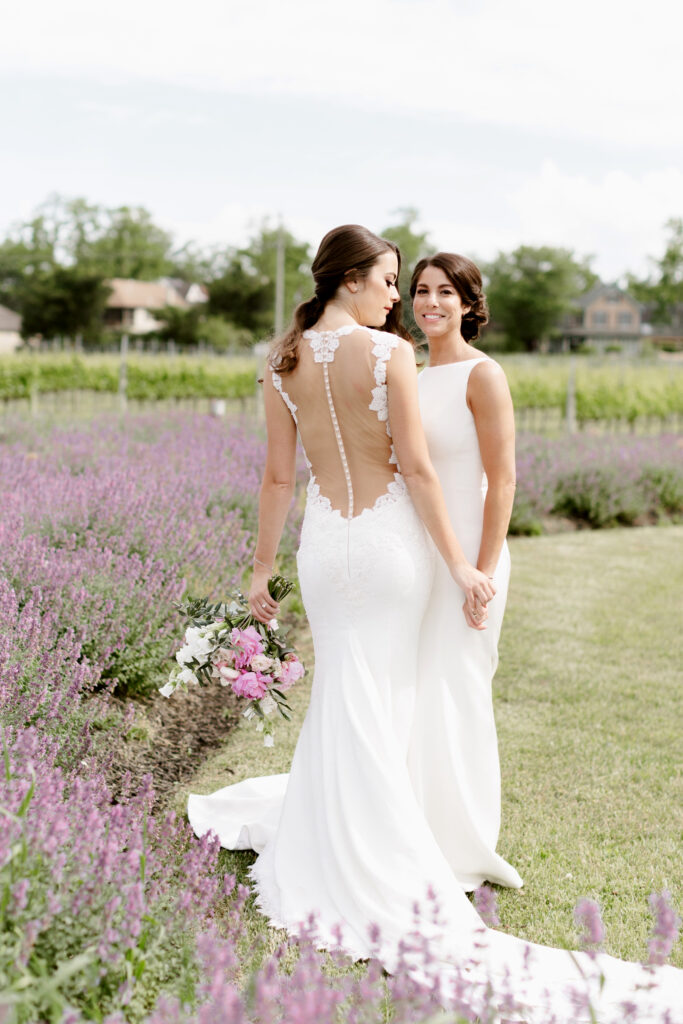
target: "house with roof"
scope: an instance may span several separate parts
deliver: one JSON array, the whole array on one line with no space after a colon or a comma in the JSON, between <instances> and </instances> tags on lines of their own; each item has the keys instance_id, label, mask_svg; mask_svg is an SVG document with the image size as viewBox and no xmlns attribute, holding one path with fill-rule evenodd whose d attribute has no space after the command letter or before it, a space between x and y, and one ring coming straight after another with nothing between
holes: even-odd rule
<instances>
[{"instance_id":1,"label":"house with roof","mask_svg":"<svg viewBox=\"0 0 683 1024\"><path fill-rule=\"evenodd\" d=\"M192 305L168 279L152 282L129 279L114 278L106 282L111 290L106 303L105 316L105 324L109 327L115 327L140 335L152 332L160 326L160 322L155 318L154 313L164 307L171 306L187 309Z\"/></svg>"},{"instance_id":2,"label":"house with roof","mask_svg":"<svg viewBox=\"0 0 683 1024\"><path fill-rule=\"evenodd\" d=\"M197 282L188 282L180 278L162 278L161 281L172 287L190 305L197 305L209 302L209 293L206 286Z\"/></svg>"},{"instance_id":3,"label":"house with roof","mask_svg":"<svg viewBox=\"0 0 683 1024\"><path fill-rule=\"evenodd\" d=\"M21 330L21 316L4 306L0 305L0 355L14 352L22 345Z\"/></svg>"},{"instance_id":4,"label":"house with roof","mask_svg":"<svg viewBox=\"0 0 683 1024\"><path fill-rule=\"evenodd\" d=\"M561 340L564 348L575 348L585 345L603 352L610 348L619 348L625 351L636 351L640 348L642 333L641 306L634 298L615 284L605 284L599 283L577 299L575 311L565 317L561 325Z\"/></svg>"}]
</instances>

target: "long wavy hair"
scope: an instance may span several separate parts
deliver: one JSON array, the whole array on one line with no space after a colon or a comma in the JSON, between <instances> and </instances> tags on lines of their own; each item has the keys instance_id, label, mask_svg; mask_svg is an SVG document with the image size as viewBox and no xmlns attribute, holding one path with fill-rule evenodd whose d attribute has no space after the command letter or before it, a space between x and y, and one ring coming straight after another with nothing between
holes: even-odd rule
<instances>
[{"instance_id":1,"label":"long wavy hair","mask_svg":"<svg viewBox=\"0 0 683 1024\"><path fill-rule=\"evenodd\" d=\"M274 341L269 357L269 363L280 375L292 372L298 364L300 339L303 331L313 326L321 317L328 302L334 297L345 278L352 275L363 279L384 252L393 252L397 256L399 273L401 262L400 251L393 241L381 238L362 226L351 224L334 228L325 235L321 242L312 265L312 273L315 285L315 294L296 308L291 324L284 335ZM403 326L401 318L401 303L399 299L394 305L383 326L383 330L396 334L412 342L412 338Z\"/></svg>"},{"instance_id":2,"label":"long wavy hair","mask_svg":"<svg viewBox=\"0 0 683 1024\"><path fill-rule=\"evenodd\" d=\"M414 299L419 279L426 267L433 266L443 271L457 292L463 305L469 307L467 313L463 315L461 325L461 335L468 343L478 338L481 330L489 321L489 311L484 293L481 272L473 261L464 256L453 253L440 252L435 255L420 260L415 267L410 281L410 296Z\"/></svg>"}]
</instances>

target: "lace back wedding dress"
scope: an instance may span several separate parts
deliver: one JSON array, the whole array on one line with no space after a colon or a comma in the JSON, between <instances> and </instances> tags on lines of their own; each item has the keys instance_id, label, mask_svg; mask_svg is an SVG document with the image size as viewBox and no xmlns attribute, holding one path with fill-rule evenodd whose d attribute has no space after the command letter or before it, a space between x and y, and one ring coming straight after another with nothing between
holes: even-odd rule
<instances>
[{"instance_id":1,"label":"lace back wedding dress","mask_svg":"<svg viewBox=\"0 0 683 1024\"><path fill-rule=\"evenodd\" d=\"M212 829L226 848L253 848L260 853L252 869L258 904L274 924L296 934L310 915L315 915L321 945L338 946L340 925L343 948L358 959L377 954L388 971L396 967L399 944L415 930L414 904L435 892L440 910L439 921L427 914L420 928L430 939L445 982L467 963L468 977L512 991L524 1007L523 1020L545 1024L551 1019L566 1024L592 1018L579 1012L567 986L584 985L583 974L596 972L589 957L533 945L484 927L432 833L410 781L408 758L418 664L418 633L433 581L433 550L408 494L392 448L387 399L387 368L399 339L375 330L350 326L331 332L304 332L297 368L284 379L269 371L265 386L275 386L295 419L311 471L298 560L299 581L314 641L315 671L309 708L298 740L290 774L247 780L206 797L191 795L187 813L198 836ZM633 995L642 973L637 966L602 957L599 964L606 977L601 1008L610 1010ZM662 970L654 1004L668 1006L682 972ZM380 928L380 941L372 940L371 924Z\"/></svg>"}]
</instances>

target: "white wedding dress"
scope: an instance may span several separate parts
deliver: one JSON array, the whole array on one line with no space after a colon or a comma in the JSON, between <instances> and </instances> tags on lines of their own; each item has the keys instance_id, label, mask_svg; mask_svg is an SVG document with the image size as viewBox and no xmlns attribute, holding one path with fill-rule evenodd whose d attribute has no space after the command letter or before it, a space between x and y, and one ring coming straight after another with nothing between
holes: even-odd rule
<instances>
[{"instance_id":1,"label":"white wedding dress","mask_svg":"<svg viewBox=\"0 0 683 1024\"><path fill-rule=\"evenodd\" d=\"M517 888L523 884L518 872L495 852L500 825L500 770L492 698L492 681L498 662L498 643L506 601L510 572L510 556L505 542L494 575L496 595L490 603L486 631L477 631L467 626L462 609L464 597L441 558L436 561L434 581L420 636L417 697L408 764L415 792L433 834L463 888L469 892L487 881ZM487 356L425 369L419 376L420 409L431 458L441 483L452 526L469 561L476 565L481 541L486 483L474 420L466 400L470 374Z\"/></svg>"},{"instance_id":2,"label":"white wedding dress","mask_svg":"<svg viewBox=\"0 0 683 1024\"><path fill-rule=\"evenodd\" d=\"M297 563L300 585L314 640L315 670L311 698L289 774L247 780L207 796L190 796L187 813L197 835L215 831L224 847L259 851L252 873L259 905L272 922L296 934L311 913L316 916L321 945L338 946L337 925L342 927L343 947L356 959L376 954L390 972L396 966L399 943L415 930L414 904L433 890L441 908L438 923L427 915L421 930L431 938L441 979L448 984L464 968L469 983L490 981L495 991L512 991L524 1010L518 1017L506 1010L504 1017L540 1024L572 1024L592 1017L578 1008L569 987L586 988L585 976L606 975L602 992L594 979L592 993L600 1021L622 1021L621 1001L629 999L640 1006L638 1022L662 1020L662 1010L683 1005L683 973L667 967L657 971L658 986L650 993L639 988L653 977L635 964L532 945L484 927L438 843L412 786L408 761L418 668L418 628L428 603L434 569L433 549L411 501L393 454L387 404L387 364L400 340L388 334L349 326L335 332L305 332L299 364L284 384L276 372L267 374L294 416L312 471ZM370 940L370 924L380 926L379 944Z\"/></svg>"}]
</instances>

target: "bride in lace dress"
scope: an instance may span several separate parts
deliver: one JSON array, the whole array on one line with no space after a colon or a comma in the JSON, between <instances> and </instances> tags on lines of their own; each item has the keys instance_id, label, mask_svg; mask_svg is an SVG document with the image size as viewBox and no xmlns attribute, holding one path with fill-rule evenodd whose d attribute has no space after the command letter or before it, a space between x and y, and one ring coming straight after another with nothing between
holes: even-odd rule
<instances>
[{"instance_id":1,"label":"bride in lace dress","mask_svg":"<svg viewBox=\"0 0 683 1024\"><path fill-rule=\"evenodd\" d=\"M341 925L343 947L356 959L377 955L390 972L397 965L400 943L415 930L414 904L435 892L441 913L423 922L444 982L456 981L461 969L469 982L487 983L507 993L511 986L528 1022L548 1022L549 1008L561 1024L592 1019L567 990L600 970L606 975L599 1002L606 1014L628 997L641 1005L673 1006L682 973L662 967L652 996L635 988L652 977L635 965L535 946L484 927L437 842L413 789L407 763L418 671L418 630L429 599L434 569L434 545L463 593L471 622L481 623L496 586L467 561L450 524L441 488L429 457L420 420L413 349L402 337L362 325L397 327L399 257L394 245L354 225L336 229L324 238L313 265L316 295L298 308L291 331L274 347L264 385L268 440L250 604L254 614L265 623L279 611L266 589L294 487L297 431L311 471L298 560L299 581L315 647L315 671L309 708L299 738L289 775L246 780L207 797L191 796L187 812L196 834L214 831L226 848L254 848L260 853L252 869L259 906L272 922L296 934L309 915L315 914L321 945L338 945Z\"/></svg>"}]
</instances>

